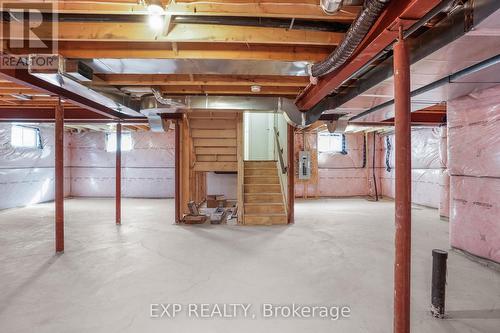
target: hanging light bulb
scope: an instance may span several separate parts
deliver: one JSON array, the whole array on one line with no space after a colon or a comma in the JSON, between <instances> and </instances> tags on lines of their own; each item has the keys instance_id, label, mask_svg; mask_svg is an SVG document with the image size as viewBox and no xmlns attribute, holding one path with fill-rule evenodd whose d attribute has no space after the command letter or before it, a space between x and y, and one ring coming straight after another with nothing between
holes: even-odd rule
<instances>
[{"instance_id":1,"label":"hanging light bulb","mask_svg":"<svg viewBox=\"0 0 500 333\"><path fill-rule=\"evenodd\" d=\"M148 13L149 13L149 20L148 18L149 25L152 29L157 31L162 29L163 28L165 11L161 0L149 0L147 1L146 1Z\"/></svg>"}]
</instances>

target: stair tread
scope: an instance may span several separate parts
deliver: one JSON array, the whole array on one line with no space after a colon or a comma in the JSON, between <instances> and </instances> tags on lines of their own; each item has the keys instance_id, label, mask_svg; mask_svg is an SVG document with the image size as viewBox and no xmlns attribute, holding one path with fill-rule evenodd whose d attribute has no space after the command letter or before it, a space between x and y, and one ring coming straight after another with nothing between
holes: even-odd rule
<instances>
[{"instance_id":1,"label":"stair tread","mask_svg":"<svg viewBox=\"0 0 500 333\"><path fill-rule=\"evenodd\" d=\"M245 192L245 194L250 195L254 195L269 194L281 194L281 192Z\"/></svg>"},{"instance_id":2,"label":"stair tread","mask_svg":"<svg viewBox=\"0 0 500 333\"><path fill-rule=\"evenodd\" d=\"M283 206L283 203L281 202L245 202L245 206L249 205L250 206Z\"/></svg>"},{"instance_id":3,"label":"stair tread","mask_svg":"<svg viewBox=\"0 0 500 333\"><path fill-rule=\"evenodd\" d=\"M243 215L248 216L287 216L286 213L246 213Z\"/></svg>"}]
</instances>

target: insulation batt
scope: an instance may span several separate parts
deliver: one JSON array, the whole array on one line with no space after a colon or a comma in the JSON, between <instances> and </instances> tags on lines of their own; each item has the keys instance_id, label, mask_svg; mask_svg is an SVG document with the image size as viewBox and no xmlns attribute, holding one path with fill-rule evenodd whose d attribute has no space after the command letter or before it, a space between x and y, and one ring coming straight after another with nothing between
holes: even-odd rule
<instances>
[{"instance_id":1,"label":"insulation batt","mask_svg":"<svg viewBox=\"0 0 500 333\"><path fill-rule=\"evenodd\" d=\"M412 129L411 135L412 179L412 203L438 208L442 205L441 200L447 196L441 191L447 191L447 187L443 186L443 176L446 169L446 143L443 143L446 137L446 129L443 127L435 127L431 128L416 128ZM382 188L382 195L394 198L395 194L395 142L394 135L389 135L390 143L392 147L390 152L389 165L392 169L387 172L387 167L384 162L384 167L381 172ZM384 139L384 149L382 153L385 157L389 146Z\"/></svg>"},{"instance_id":2,"label":"insulation batt","mask_svg":"<svg viewBox=\"0 0 500 333\"><path fill-rule=\"evenodd\" d=\"M452 246L484 258L500 262L500 133L500 85L495 87L481 91L448 102L448 160L451 178L450 205L450 236Z\"/></svg>"}]
</instances>

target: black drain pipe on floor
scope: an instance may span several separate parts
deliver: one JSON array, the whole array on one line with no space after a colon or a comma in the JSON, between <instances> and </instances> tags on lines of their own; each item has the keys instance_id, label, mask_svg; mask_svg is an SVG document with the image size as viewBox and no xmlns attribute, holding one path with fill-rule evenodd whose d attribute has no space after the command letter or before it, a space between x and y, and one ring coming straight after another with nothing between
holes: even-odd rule
<instances>
[{"instance_id":1,"label":"black drain pipe on floor","mask_svg":"<svg viewBox=\"0 0 500 333\"><path fill-rule=\"evenodd\" d=\"M434 317L439 318L445 318L445 293L446 285L447 265L447 261L448 253L445 251L437 249L433 249L432 252L433 261L432 274L431 306L431 312Z\"/></svg>"}]
</instances>

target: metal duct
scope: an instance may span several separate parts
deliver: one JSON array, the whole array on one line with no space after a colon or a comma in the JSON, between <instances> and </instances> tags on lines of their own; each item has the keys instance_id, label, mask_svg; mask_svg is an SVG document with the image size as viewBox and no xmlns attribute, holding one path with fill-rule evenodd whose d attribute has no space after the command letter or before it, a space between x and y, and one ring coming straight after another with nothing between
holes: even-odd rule
<instances>
[{"instance_id":1,"label":"metal duct","mask_svg":"<svg viewBox=\"0 0 500 333\"><path fill-rule=\"evenodd\" d=\"M320 5L324 12L328 14L333 14L339 11L342 7L347 6L357 6L363 4L363 0L321 0Z\"/></svg>"},{"instance_id":2,"label":"metal duct","mask_svg":"<svg viewBox=\"0 0 500 333\"><path fill-rule=\"evenodd\" d=\"M161 131L161 125L158 121L162 113L179 113L185 110L191 110L195 109L216 111L217 110L228 110L258 112L283 112L285 117L290 125L300 128L304 128L319 120L322 113L302 112L298 109L293 100L279 97L255 97L221 96L186 96L167 99L174 103L184 105L180 107L174 107L160 103L155 96L150 95L141 97L141 113L147 116L151 120L155 122L153 126Z\"/></svg>"},{"instance_id":3,"label":"metal duct","mask_svg":"<svg viewBox=\"0 0 500 333\"><path fill-rule=\"evenodd\" d=\"M336 48L334 52L327 57L324 61L314 64L311 68L311 75L314 77L318 77L323 76L337 69L345 63L352 55L366 35L374 23L391 0L366 0L363 9L351 26L345 36L340 45Z\"/></svg>"},{"instance_id":4,"label":"metal duct","mask_svg":"<svg viewBox=\"0 0 500 333\"><path fill-rule=\"evenodd\" d=\"M270 61L252 60L230 60L208 59L115 59L102 58L90 60L80 60L92 68L95 74L140 74L144 75L161 74L207 74L230 75L273 75L296 76L308 76L308 70L309 62L301 61L291 62L268 60Z\"/></svg>"},{"instance_id":5,"label":"metal duct","mask_svg":"<svg viewBox=\"0 0 500 333\"><path fill-rule=\"evenodd\" d=\"M138 102L130 98L132 97L122 94L117 88L107 88L106 90L98 91L85 86L75 79L74 76L82 76L82 72L79 71L70 73L66 72L66 68L78 68L78 65L65 66L66 60L59 56L34 55L30 55L29 60L29 65L28 70L30 74L52 85L62 88L85 98L93 101L115 111L131 116L143 116L138 112L139 108Z\"/></svg>"}]
</instances>

